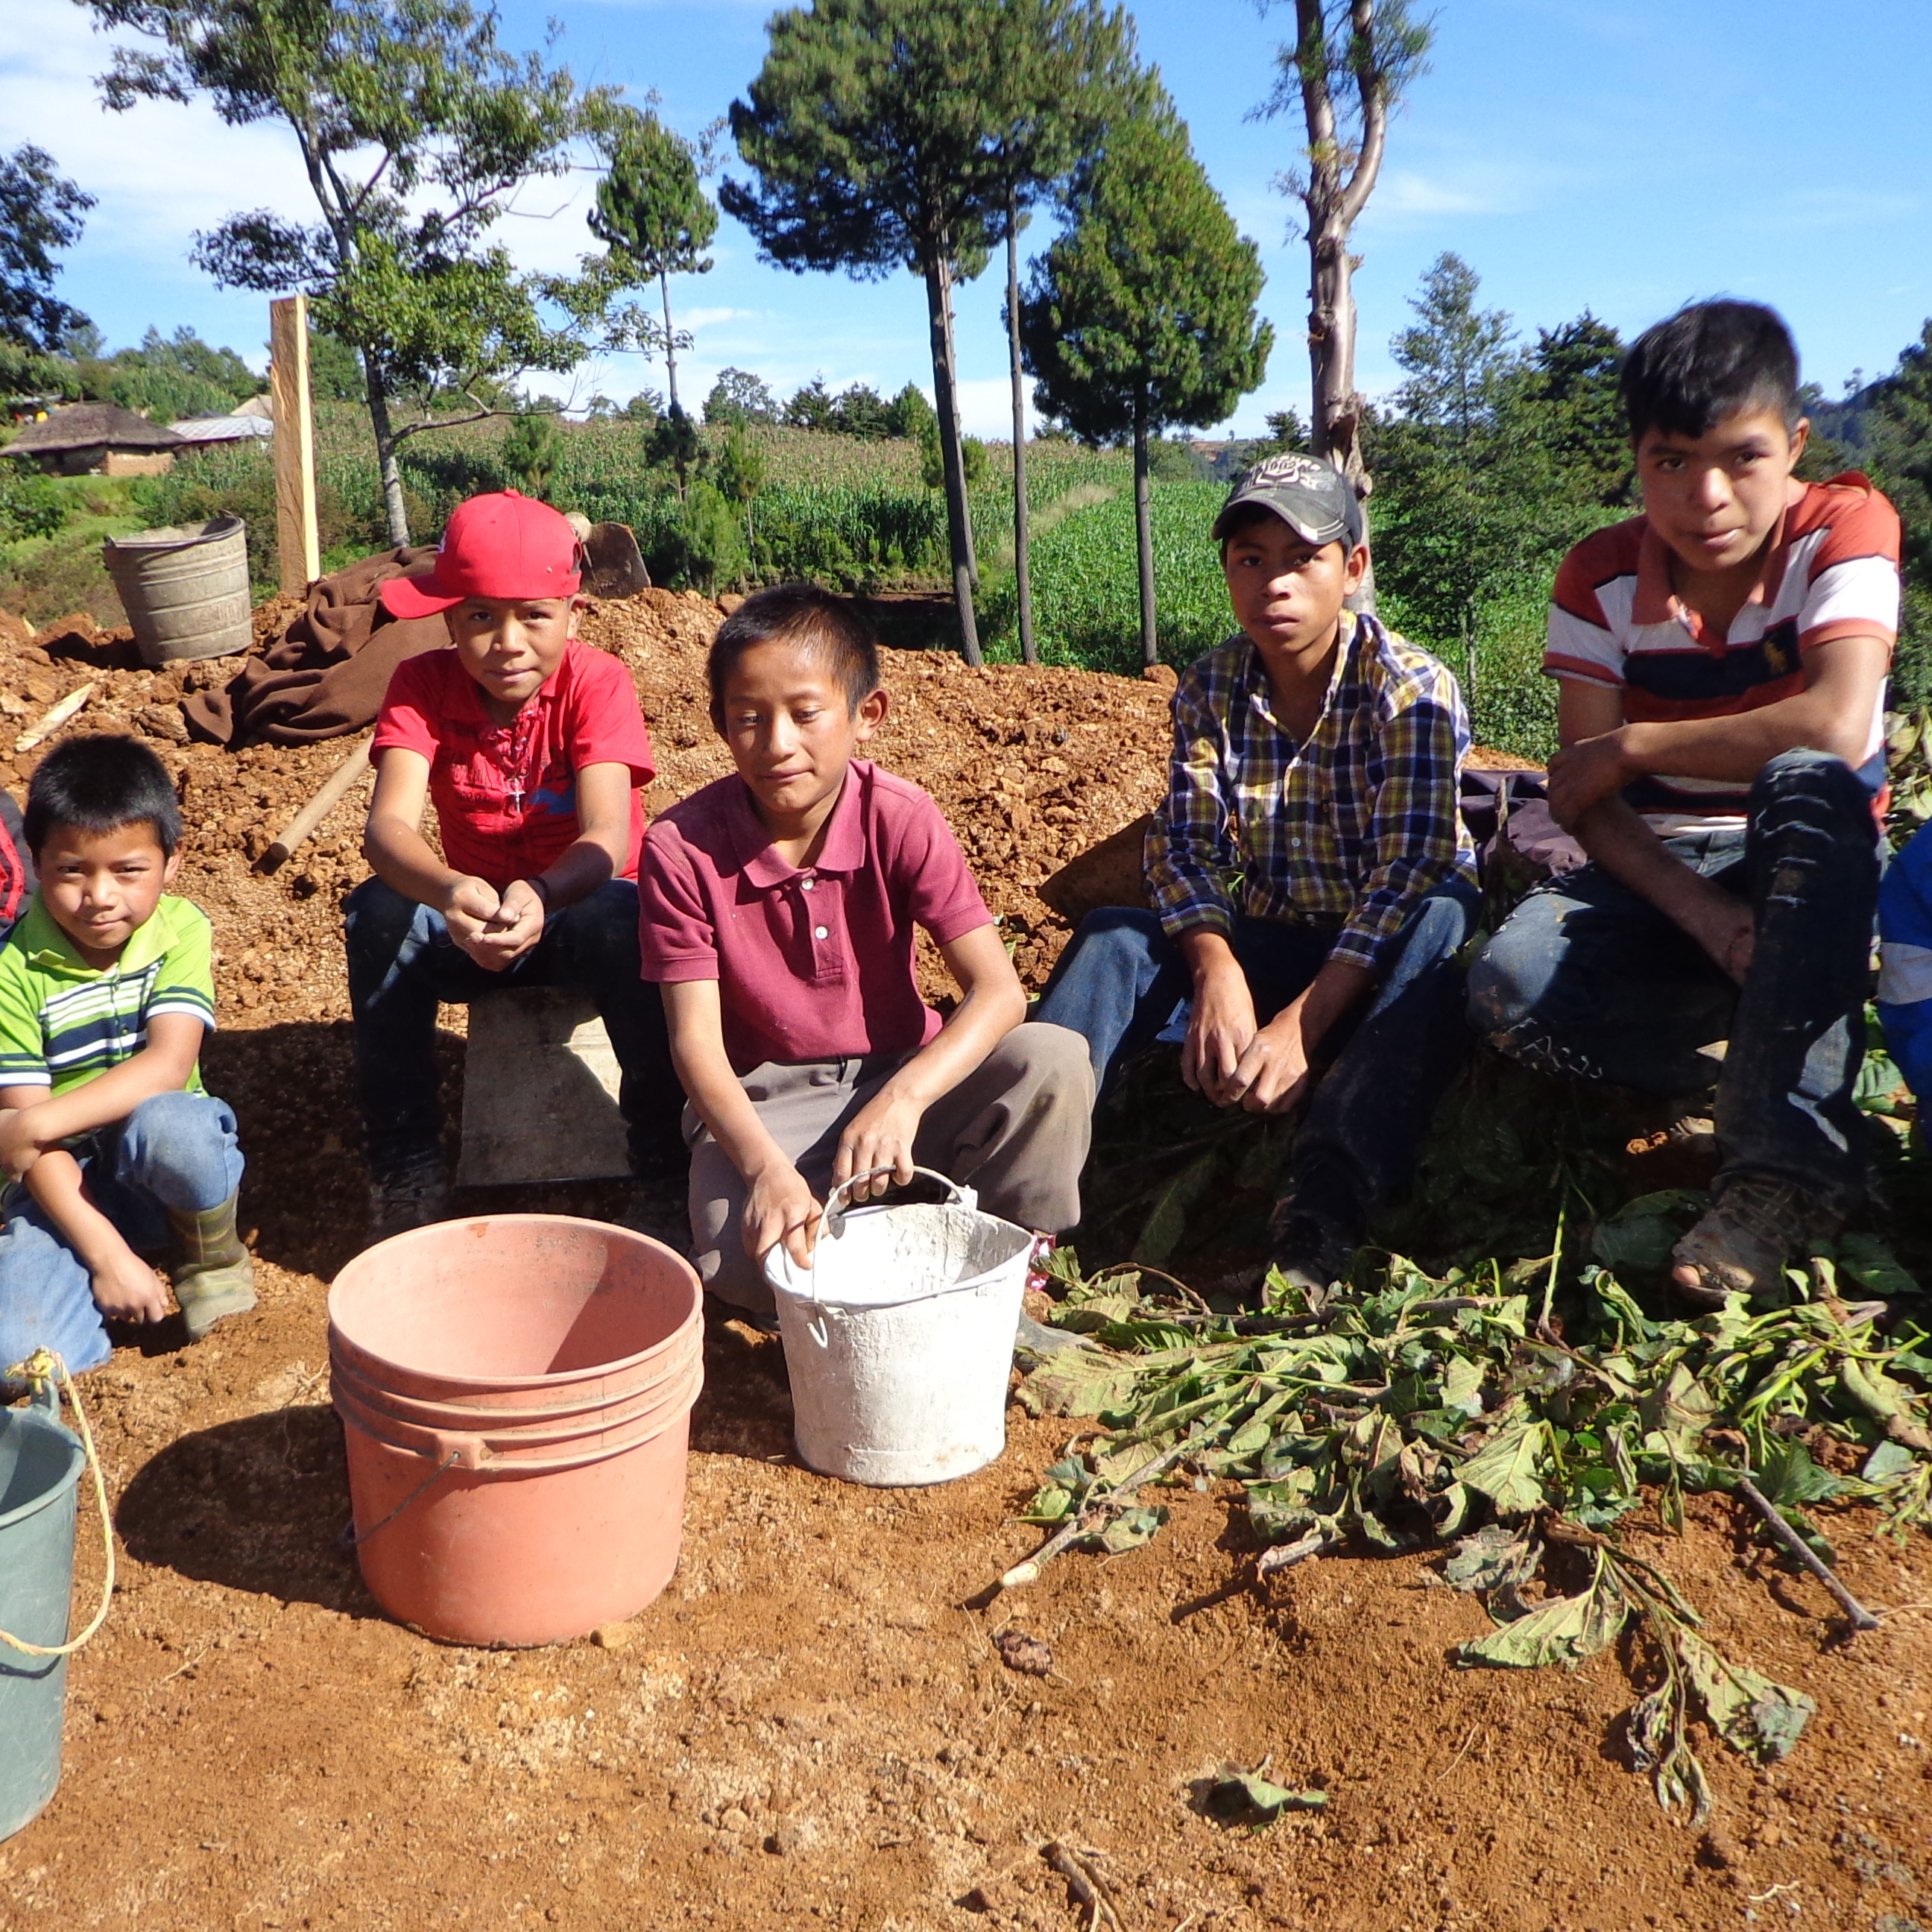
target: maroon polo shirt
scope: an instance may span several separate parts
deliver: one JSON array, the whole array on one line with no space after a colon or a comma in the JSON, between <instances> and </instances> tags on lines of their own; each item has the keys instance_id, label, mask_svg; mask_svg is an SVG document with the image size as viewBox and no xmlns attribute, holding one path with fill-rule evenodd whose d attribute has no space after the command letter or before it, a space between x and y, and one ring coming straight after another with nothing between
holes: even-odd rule
<instances>
[{"instance_id":1,"label":"maroon polo shirt","mask_svg":"<svg viewBox=\"0 0 1932 1932\"><path fill-rule=\"evenodd\" d=\"M941 946L992 922L952 832L935 803L922 790L862 759L851 761L815 864L795 868L776 852L746 785L735 774L709 785L656 818L646 835L638 872L643 978L655 982L718 981L726 1053L740 1075L766 1061L790 1063L910 1052L933 1036L942 1021L920 998L912 962L916 928L923 927Z\"/></svg>"}]
</instances>

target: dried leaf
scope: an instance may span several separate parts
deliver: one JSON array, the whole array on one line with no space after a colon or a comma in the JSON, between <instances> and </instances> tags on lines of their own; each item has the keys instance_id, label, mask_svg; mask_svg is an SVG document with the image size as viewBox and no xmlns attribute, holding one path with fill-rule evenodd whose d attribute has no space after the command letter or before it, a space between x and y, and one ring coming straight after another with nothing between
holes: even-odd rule
<instances>
[{"instance_id":1,"label":"dried leaf","mask_svg":"<svg viewBox=\"0 0 1932 1932\"><path fill-rule=\"evenodd\" d=\"M1520 1585L1534 1574L1540 1559L1539 1552L1525 1529L1491 1523L1455 1544L1443 1568L1443 1579L1454 1588L1468 1593L1484 1594Z\"/></svg>"},{"instance_id":2,"label":"dried leaf","mask_svg":"<svg viewBox=\"0 0 1932 1932\"><path fill-rule=\"evenodd\" d=\"M1597 1576L1591 1588L1577 1596L1556 1599L1539 1605L1516 1620L1458 1647L1457 1661L1466 1665L1483 1664L1496 1667L1534 1668L1556 1664L1573 1666L1608 1647L1620 1633L1628 1612L1628 1604L1600 1558Z\"/></svg>"},{"instance_id":3,"label":"dried leaf","mask_svg":"<svg viewBox=\"0 0 1932 1932\"><path fill-rule=\"evenodd\" d=\"M1018 1400L1030 1414L1069 1417L1095 1416L1118 1410L1128 1403L1144 1368L1142 1362L1084 1349L1070 1349L1055 1353L1022 1381L1017 1391Z\"/></svg>"},{"instance_id":4,"label":"dried leaf","mask_svg":"<svg viewBox=\"0 0 1932 1932\"><path fill-rule=\"evenodd\" d=\"M994 1647L1006 1668L1019 1673L1042 1677L1052 1674L1055 1661L1051 1648L1044 1642L1010 1628L999 1633L993 1640Z\"/></svg>"},{"instance_id":5,"label":"dried leaf","mask_svg":"<svg viewBox=\"0 0 1932 1932\"><path fill-rule=\"evenodd\" d=\"M1762 1764L1784 1758L1794 1745L1816 1706L1810 1696L1779 1684L1746 1666L1732 1664L1705 1639L1688 1630L1678 1635L1678 1651L1713 1728L1736 1750Z\"/></svg>"},{"instance_id":6,"label":"dried leaf","mask_svg":"<svg viewBox=\"0 0 1932 1932\"><path fill-rule=\"evenodd\" d=\"M1257 1772L1246 1772L1232 1766L1227 1766L1208 1791L1206 1801L1209 1809L1222 1819L1238 1820L1251 1816L1264 1822L1274 1820L1287 1810L1320 1810L1328 1804L1328 1793L1320 1790L1297 1790L1275 1784Z\"/></svg>"},{"instance_id":7,"label":"dried leaf","mask_svg":"<svg viewBox=\"0 0 1932 1932\"><path fill-rule=\"evenodd\" d=\"M1108 1554L1120 1554L1149 1543L1168 1519L1169 1511L1165 1506L1130 1508L1114 1518L1097 1534L1097 1546Z\"/></svg>"}]
</instances>

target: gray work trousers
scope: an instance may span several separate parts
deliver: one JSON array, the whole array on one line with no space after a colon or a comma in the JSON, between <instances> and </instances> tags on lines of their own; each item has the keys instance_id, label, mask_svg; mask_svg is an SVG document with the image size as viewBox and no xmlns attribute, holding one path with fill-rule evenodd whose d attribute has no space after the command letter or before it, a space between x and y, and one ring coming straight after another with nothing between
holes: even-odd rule
<instances>
[{"instance_id":1,"label":"gray work trousers","mask_svg":"<svg viewBox=\"0 0 1932 1932\"><path fill-rule=\"evenodd\" d=\"M980 1066L927 1108L914 1147L915 1161L974 1189L984 1211L1030 1229L1058 1233L1079 1220L1078 1179L1088 1151L1094 1093L1087 1042L1061 1027L1029 1022L1006 1034ZM800 1063L765 1063L740 1078L762 1124L821 1201L830 1189L840 1134L910 1054L889 1054ZM696 1264L707 1288L740 1307L769 1313L776 1305L760 1263L746 1253L741 1232L747 1184L688 1106L684 1113L685 1136L692 1150L688 1201Z\"/></svg>"}]
</instances>

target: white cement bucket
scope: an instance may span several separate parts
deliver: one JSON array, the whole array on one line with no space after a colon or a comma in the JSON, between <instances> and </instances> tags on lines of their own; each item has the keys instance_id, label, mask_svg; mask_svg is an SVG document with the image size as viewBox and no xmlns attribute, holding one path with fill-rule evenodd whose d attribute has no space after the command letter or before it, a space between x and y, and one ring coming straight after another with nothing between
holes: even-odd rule
<instances>
[{"instance_id":1,"label":"white cement bucket","mask_svg":"<svg viewBox=\"0 0 1932 1932\"><path fill-rule=\"evenodd\" d=\"M810 1268L799 1269L780 1244L766 1258L766 1275L775 1292L794 1404L796 1447L808 1467L842 1480L874 1486L920 1485L954 1480L988 1465L1002 1453L1010 1371L1034 1238L1026 1229L978 1211L974 1192L933 1174L952 1191L947 1204L844 1207L844 1188L834 1190Z\"/></svg>"}]
</instances>

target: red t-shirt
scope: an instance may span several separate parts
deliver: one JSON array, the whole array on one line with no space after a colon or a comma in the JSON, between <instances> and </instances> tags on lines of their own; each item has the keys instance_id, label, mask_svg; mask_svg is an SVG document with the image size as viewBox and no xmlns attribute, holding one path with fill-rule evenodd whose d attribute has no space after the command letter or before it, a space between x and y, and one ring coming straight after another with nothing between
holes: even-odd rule
<instances>
[{"instance_id":1,"label":"red t-shirt","mask_svg":"<svg viewBox=\"0 0 1932 1932\"><path fill-rule=\"evenodd\" d=\"M638 872L643 978L662 983L715 979L719 984L724 1048L740 1075L766 1061L790 1063L910 1052L932 1038L942 1022L920 999L912 964L915 927L922 927L941 945L992 922L950 827L928 794L865 760L852 761L814 866L800 870L776 854L747 788L735 774L709 785L659 816L650 828Z\"/></svg>"},{"instance_id":2,"label":"red t-shirt","mask_svg":"<svg viewBox=\"0 0 1932 1932\"><path fill-rule=\"evenodd\" d=\"M606 762L628 765L632 775L628 848L620 877L635 878L644 830L639 790L655 774L652 751L633 684L621 662L573 639L556 671L508 726L494 724L484 709L483 695L454 648L431 650L402 662L393 673L376 724L371 754L397 746L418 752L430 760L429 788L448 864L501 889L514 879L542 873L579 837L575 774L584 766Z\"/></svg>"}]
</instances>

